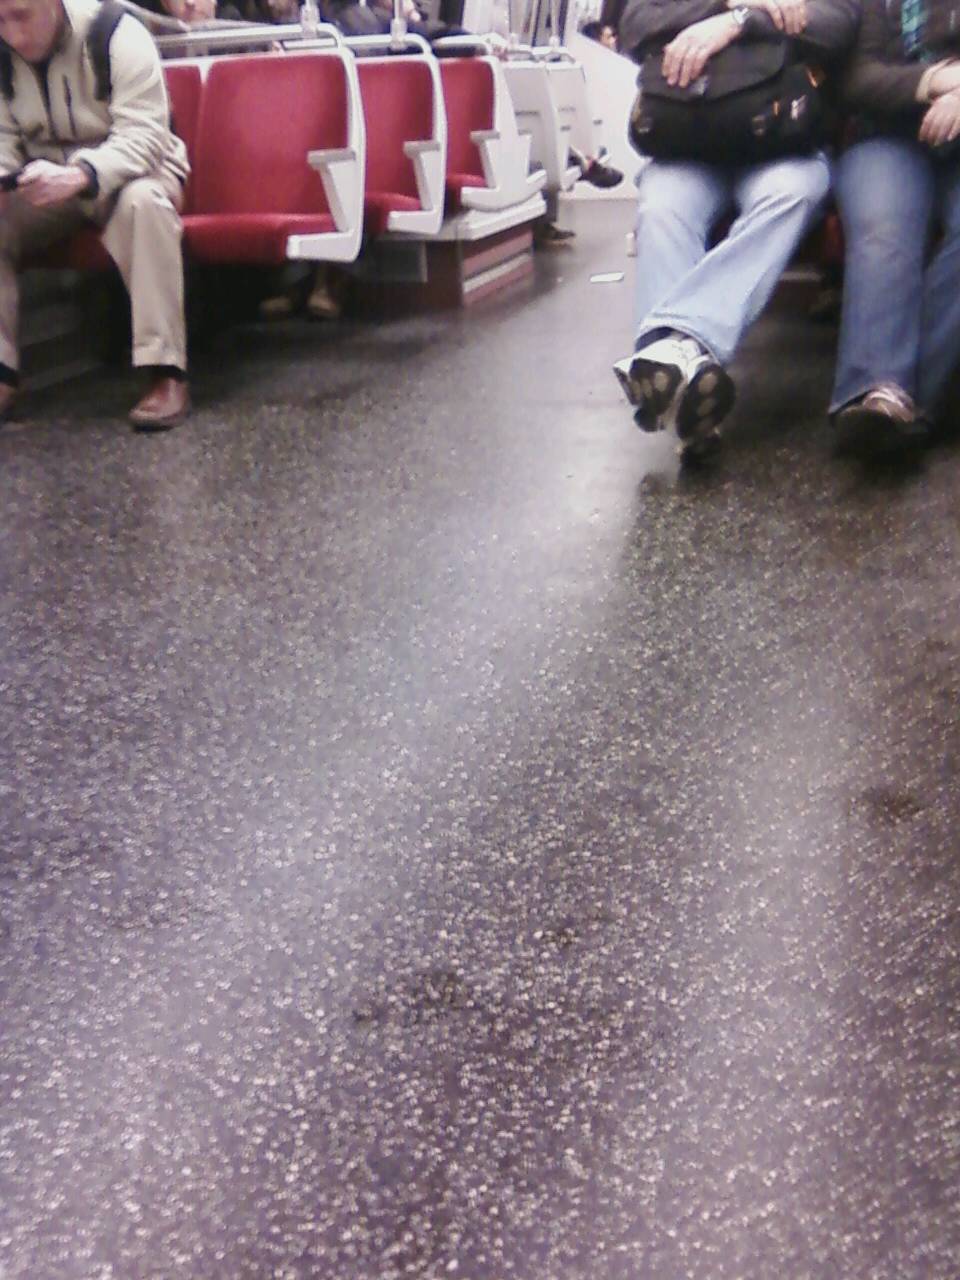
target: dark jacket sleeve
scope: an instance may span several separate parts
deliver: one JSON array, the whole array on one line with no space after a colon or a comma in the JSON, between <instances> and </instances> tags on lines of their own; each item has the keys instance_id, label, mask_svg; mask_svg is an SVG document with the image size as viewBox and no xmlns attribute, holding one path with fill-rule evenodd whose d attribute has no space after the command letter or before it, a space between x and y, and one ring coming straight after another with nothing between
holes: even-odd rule
<instances>
[{"instance_id":1,"label":"dark jacket sleeve","mask_svg":"<svg viewBox=\"0 0 960 1280\"><path fill-rule=\"evenodd\" d=\"M861 9L860 0L809 0L807 7L807 25L802 35L795 38L795 43L803 58L826 63L839 62L853 47L859 28ZM764 11L751 8L744 29L744 37L748 39L782 39L769 15Z\"/></svg>"},{"instance_id":2,"label":"dark jacket sleeve","mask_svg":"<svg viewBox=\"0 0 960 1280\"><path fill-rule=\"evenodd\" d=\"M627 6L627 0L603 0L599 17L601 26L609 26L615 33L619 30L624 12Z\"/></svg>"},{"instance_id":3,"label":"dark jacket sleeve","mask_svg":"<svg viewBox=\"0 0 960 1280\"><path fill-rule=\"evenodd\" d=\"M917 108L916 93L925 68L921 65L896 56L900 48L898 34L892 27L888 18L885 0L864 0L859 36L842 87L843 102L848 109L880 117L900 115Z\"/></svg>"},{"instance_id":4,"label":"dark jacket sleeve","mask_svg":"<svg viewBox=\"0 0 960 1280\"><path fill-rule=\"evenodd\" d=\"M726 11L726 0L628 0L618 28L618 43L621 51L639 61L648 48L663 47L678 33L694 23Z\"/></svg>"}]
</instances>

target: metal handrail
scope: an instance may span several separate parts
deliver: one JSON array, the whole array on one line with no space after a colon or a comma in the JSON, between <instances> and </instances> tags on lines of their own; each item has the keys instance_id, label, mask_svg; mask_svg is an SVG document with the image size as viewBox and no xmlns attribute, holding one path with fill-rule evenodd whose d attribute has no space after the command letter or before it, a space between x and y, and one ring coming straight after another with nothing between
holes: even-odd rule
<instances>
[{"instance_id":1,"label":"metal handrail","mask_svg":"<svg viewBox=\"0 0 960 1280\"><path fill-rule=\"evenodd\" d=\"M180 57L193 53L199 55L225 49L232 51L277 46L330 47L344 48L344 38L337 28L329 24L320 24L313 33L306 36L299 24L268 24L234 23L221 20L208 26L196 25L180 33L155 36L155 42L161 53L168 52L173 56Z\"/></svg>"},{"instance_id":2,"label":"metal handrail","mask_svg":"<svg viewBox=\"0 0 960 1280\"><path fill-rule=\"evenodd\" d=\"M568 49L559 44L555 45L551 44L547 46L533 46L529 55L533 60L543 62L553 62L566 61L577 64L578 60Z\"/></svg>"},{"instance_id":3,"label":"metal handrail","mask_svg":"<svg viewBox=\"0 0 960 1280\"><path fill-rule=\"evenodd\" d=\"M432 50L455 50L460 49L473 51L488 56L495 52L494 46L488 37L471 34L466 35L446 36L434 40L431 44Z\"/></svg>"},{"instance_id":4,"label":"metal handrail","mask_svg":"<svg viewBox=\"0 0 960 1280\"><path fill-rule=\"evenodd\" d=\"M431 42L431 48L435 51L463 51L477 52L486 56L500 56L506 61L524 61L549 62L568 61L575 64L578 60L568 50L560 46L534 46L518 43L511 43L505 46L496 43L488 36L470 35L442 37Z\"/></svg>"},{"instance_id":5,"label":"metal handrail","mask_svg":"<svg viewBox=\"0 0 960 1280\"><path fill-rule=\"evenodd\" d=\"M416 33L404 31L399 41L395 33L388 34L344 37L344 46L356 54L373 53L384 50L399 52L412 49L423 55L431 55L431 46L423 37Z\"/></svg>"}]
</instances>

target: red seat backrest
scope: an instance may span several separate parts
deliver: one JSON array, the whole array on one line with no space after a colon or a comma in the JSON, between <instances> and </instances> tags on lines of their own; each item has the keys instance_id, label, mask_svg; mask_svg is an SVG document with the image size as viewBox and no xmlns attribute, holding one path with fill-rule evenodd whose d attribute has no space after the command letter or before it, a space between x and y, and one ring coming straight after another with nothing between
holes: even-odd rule
<instances>
[{"instance_id":1,"label":"red seat backrest","mask_svg":"<svg viewBox=\"0 0 960 1280\"><path fill-rule=\"evenodd\" d=\"M430 70L424 58L360 59L357 66L366 124L367 150L365 187L368 192L392 192L418 197L413 162L404 155L404 142L430 139L433 135L434 91Z\"/></svg>"},{"instance_id":2,"label":"red seat backrest","mask_svg":"<svg viewBox=\"0 0 960 1280\"><path fill-rule=\"evenodd\" d=\"M202 90L202 79L199 66L186 64L164 66L164 74L171 112L171 124L174 132L184 141L192 169L193 164ZM185 196L185 207L189 202L192 182L188 180Z\"/></svg>"},{"instance_id":3,"label":"red seat backrest","mask_svg":"<svg viewBox=\"0 0 960 1280\"><path fill-rule=\"evenodd\" d=\"M492 68L481 59L441 59L440 67L447 115L448 139L447 174L484 174L478 147L469 139L472 131L493 129L494 123L494 82Z\"/></svg>"},{"instance_id":4,"label":"red seat backrest","mask_svg":"<svg viewBox=\"0 0 960 1280\"><path fill-rule=\"evenodd\" d=\"M348 81L339 55L312 53L295 55L267 54L224 59L211 65L203 90L195 149L192 208L194 213L312 213L329 211L320 175L307 164L308 151L348 146Z\"/></svg>"}]
</instances>

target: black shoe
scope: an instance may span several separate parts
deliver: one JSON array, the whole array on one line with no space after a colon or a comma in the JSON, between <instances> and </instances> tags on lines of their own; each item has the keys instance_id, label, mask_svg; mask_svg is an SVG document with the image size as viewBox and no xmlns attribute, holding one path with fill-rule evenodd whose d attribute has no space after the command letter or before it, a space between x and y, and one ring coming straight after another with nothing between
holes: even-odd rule
<instances>
[{"instance_id":1,"label":"black shoe","mask_svg":"<svg viewBox=\"0 0 960 1280\"><path fill-rule=\"evenodd\" d=\"M624 174L614 167L595 158L585 166L581 166L581 179L600 189L610 189L619 185L624 180Z\"/></svg>"},{"instance_id":2,"label":"black shoe","mask_svg":"<svg viewBox=\"0 0 960 1280\"><path fill-rule=\"evenodd\" d=\"M882 458L918 449L927 443L930 434L928 424L918 413L912 398L901 388L891 383L882 383L839 411L834 418L838 453L868 458Z\"/></svg>"},{"instance_id":3,"label":"black shoe","mask_svg":"<svg viewBox=\"0 0 960 1280\"><path fill-rule=\"evenodd\" d=\"M535 242L546 247L570 247L569 242L574 239L576 234L573 230L563 229L550 222L545 222L535 232Z\"/></svg>"}]
</instances>

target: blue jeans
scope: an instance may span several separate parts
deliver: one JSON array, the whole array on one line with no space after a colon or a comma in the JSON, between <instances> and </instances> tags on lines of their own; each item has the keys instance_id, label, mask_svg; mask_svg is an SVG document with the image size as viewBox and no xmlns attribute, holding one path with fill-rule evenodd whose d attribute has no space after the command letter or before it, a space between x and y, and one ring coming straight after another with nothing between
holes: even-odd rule
<instances>
[{"instance_id":1,"label":"blue jeans","mask_svg":"<svg viewBox=\"0 0 960 1280\"><path fill-rule=\"evenodd\" d=\"M673 329L694 337L723 365L730 361L746 329L763 310L795 248L823 204L829 189L830 171L827 157L821 153L810 157L786 158L758 165L737 167L680 161L651 161L641 172L638 182L636 309L638 346L660 330ZM735 209L737 214L727 236L708 251L708 236L723 215Z\"/></svg>"},{"instance_id":2,"label":"blue jeans","mask_svg":"<svg viewBox=\"0 0 960 1280\"><path fill-rule=\"evenodd\" d=\"M853 146L838 162L836 189L846 240L844 298L837 366L831 413L883 381L895 382L927 410L935 410L960 356L960 157L937 161L928 148L911 139L874 138ZM934 220L939 222L944 235L931 259L929 251Z\"/></svg>"}]
</instances>

